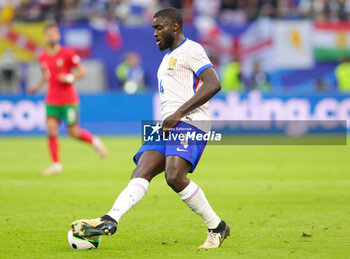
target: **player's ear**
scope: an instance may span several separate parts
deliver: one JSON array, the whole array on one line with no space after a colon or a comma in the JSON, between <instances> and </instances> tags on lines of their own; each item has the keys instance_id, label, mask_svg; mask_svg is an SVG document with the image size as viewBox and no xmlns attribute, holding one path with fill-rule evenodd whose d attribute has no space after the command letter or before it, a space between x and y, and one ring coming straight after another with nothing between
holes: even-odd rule
<instances>
[{"instance_id":1,"label":"player's ear","mask_svg":"<svg viewBox=\"0 0 350 259\"><path fill-rule=\"evenodd\" d=\"M172 28L174 32L177 32L179 29L179 25L177 23L173 23Z\"/></svg>"}]
</instances>

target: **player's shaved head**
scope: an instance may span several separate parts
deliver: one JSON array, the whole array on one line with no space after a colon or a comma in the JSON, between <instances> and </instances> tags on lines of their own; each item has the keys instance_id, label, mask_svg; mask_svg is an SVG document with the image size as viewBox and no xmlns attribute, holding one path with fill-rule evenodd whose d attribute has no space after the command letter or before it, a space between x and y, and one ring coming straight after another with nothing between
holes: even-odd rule
<instances>
[{"instance_id":1,"label":"player's shaved head","mask_svg":"<svg viewBox=\"0 0 350 259\"><path fill-rule=\"evenodd\" d=\"M178 24L181 31L182 31L183 25L183 19L181 14L177 9L171 8L166 8L157 12L154 16L154 18L161 17L167 18L171 20L173 23L177 23Z\"/></svg>"}]
</instances>

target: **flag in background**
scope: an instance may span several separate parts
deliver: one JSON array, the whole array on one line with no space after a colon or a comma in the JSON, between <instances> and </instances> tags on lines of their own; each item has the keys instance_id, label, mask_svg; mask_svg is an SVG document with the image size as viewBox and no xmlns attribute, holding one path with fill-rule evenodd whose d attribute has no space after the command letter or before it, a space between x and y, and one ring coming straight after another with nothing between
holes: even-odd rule
<instances>
[{"instance_id":1,"label":"flag in background","mask_svg":"<svg viewBox=\"0 0 350 259\"><path fill-rule=\"evenodd\" d=\"M262 67L264 71L268 71L272 69L272 64L271 60L273 56L273 21L268 18L263 18L257 20L243 33L239 39L239 51L238 51L242 65L242 74L247 76L253 73L253 69L254 63L258 61Z\"/></svg>"},{"instance_id":2,"label":"flag in background","mask_svg":"<svg viewBox=\"0 0 350 259\"><path fill-rule=\"evenodd\" d=\"M213 56L218 58L224 62L230 62L235 53L235 48L236 38L222 30L216 22L215 20L209 17L197 17L195 21L195 26L198 32L198 41L201 43L208 53L209 56Z\"/></svg>"},{"instance_id":3,"label":"flag in background","mask_svg":"<svg viewBox=\"0 0 350 259\"><path fill-rule=\"evenodd\" d=\"M36 60L37 56L44 47L45 45L43 34L44 23L14 23L11 25L0 25L0 57L5 52L10 51L14 53L18 61L24 62L28 62Z\"/></svg>"},{"instance_id":4,"label":"flag in background","mask_svg":"<svg viewBox=\"0 0 350 259\"><path fill-rule=\"evenodd\" d=\"M314 23L313 29L314 45L314 50L315 56L317 60L330 60L339 61L345 57L350 58L350 23Z\"/></svg>"},{"instance_id":5,"label":"flag in background","mask_svg":"<svg viewBox=\"0 0 350 259\"><path fill-rule=\"evenodd\" d=\"M122 36L121 36L118 24L115 22L108 22L107 27L106 35L105 39L108 45L112 50L116 51L120 49L122 45Z\"/></svg>"},{"instance_id":6,"label":"flag in background","mask_svg":"<svg viewBox=\"0 0 350 259\"><path fill-rule=\"evenodd\" d=\"M72 28L68 30L65 30L64 35L64 43L68 46L74 49L78 54L80 56L83 58L87 58L91 57L92 47L92 43L93 39L91 30L88 28Z\"/></svg>"},{"instance_id":7,"label":"flag in background","mask_svg":"<svg viewBox=\"0 0 350 259\"><path fill-rule=\"evenodd\" d=\"M311 68L314 64L313 48L312 43L312 26L311 21L277 21L274 23L273 44L274 45L273 58L272 57L274 67L280 69L307 69Z\"/></svg>"},{"instance_id":8,"label":"flag in background","mask_svg":"<svg viewBox=\"0 0 350 259\"><path fill-rule=\"evenodd\" d=\"M242 64L242 75L250 75L253 71L254 62L259 62L263 70L267 72L277 69L310 69L314 64L313 47L312 30L312 26L311 22L306 20L302 21L291 21L273 20L269 18L262 18L257 20L243 33L239 39L239 53Z\"/></svg>"}]
</instances>

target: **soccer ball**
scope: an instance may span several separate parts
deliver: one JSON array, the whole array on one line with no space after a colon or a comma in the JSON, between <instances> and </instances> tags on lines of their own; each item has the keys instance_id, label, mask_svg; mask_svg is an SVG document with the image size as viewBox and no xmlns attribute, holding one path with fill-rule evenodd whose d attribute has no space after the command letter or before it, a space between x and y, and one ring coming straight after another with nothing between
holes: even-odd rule
<instances>
[{"instance_id":1,"label":"soccer ball","mask_svg":"<svg viewBox=\"0 0 350 259\"><path fill-rule=\"evenodd\" d=\"M68 242L70 246L74 249L84 250L88 250L97 249L97 248L101 241L101 236L96 236L88 238L89 239L76 236L73 234L72 230L69 230L68 233Z\"/></svg>"}]
</instances>

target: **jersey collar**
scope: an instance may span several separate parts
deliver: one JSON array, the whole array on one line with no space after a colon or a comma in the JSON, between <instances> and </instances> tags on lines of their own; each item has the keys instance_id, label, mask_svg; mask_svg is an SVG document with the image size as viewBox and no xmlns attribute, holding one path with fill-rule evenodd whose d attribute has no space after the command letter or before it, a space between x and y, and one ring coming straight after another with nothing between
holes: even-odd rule
<instances>
[{"instance_id":1,"label":"jersey collar","mask_svg":"<svg viewBox=\"0 0 350 259\"><path fill-rule=\"evenodd\" d=\"M47 55L50 57L55 57L59 52L60 54L61 49L62 51L62 47L60 44L59 48L55 53L51 54L50 54L48 50L46 50Z\"/></svg>"},{"instance_id":2,"label":"jersey collar","mask_svg":"<svg viewBox=\"0 0 350 259\"><path fill-rule=\"evenodd\" d=\"M188 39L189 38L185 38L184 41L171 51L168 51L167 55L171 54L171 53L185 43Z\"/></svg>"}]
</instances>

